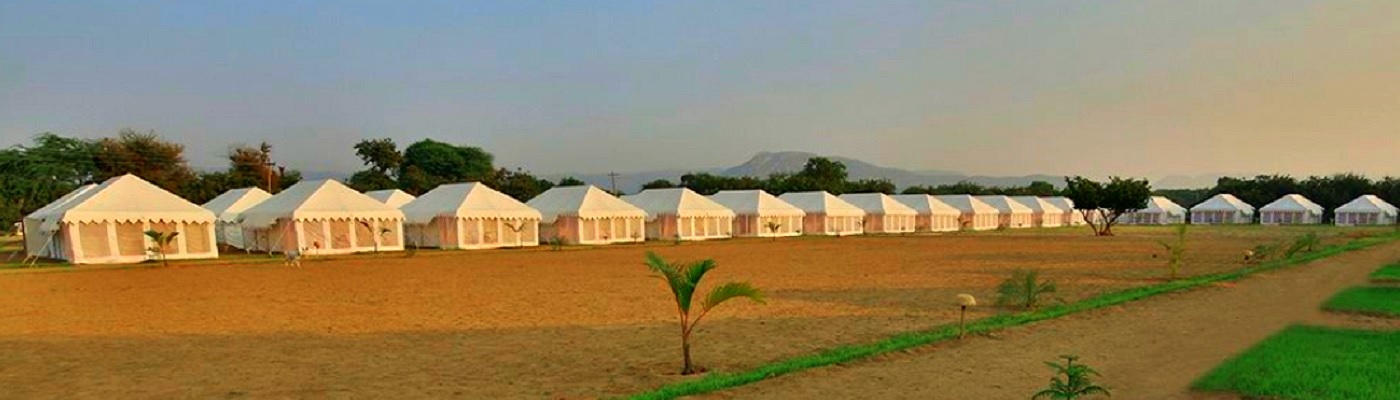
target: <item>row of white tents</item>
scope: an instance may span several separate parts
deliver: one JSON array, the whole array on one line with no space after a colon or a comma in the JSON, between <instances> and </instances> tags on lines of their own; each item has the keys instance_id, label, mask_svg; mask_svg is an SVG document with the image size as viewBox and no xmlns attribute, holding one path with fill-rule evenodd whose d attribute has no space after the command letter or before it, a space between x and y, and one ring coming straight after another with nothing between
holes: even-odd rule
<instances>
[{"instance_id":1,"label":"row of white tents","mask_svg":"<svg viewBox=\"0 0 1400 400\"><path fill-rule=\"evenodd\" d=\"M444 184L418 197L396 190L360 193L334 180L303 181L273 196L257 188L230 190L200 207L130 174L82 187L24 218L26 247L31 256L67 260L74 263L118 263L147 261L156 255L146 231L176 232L176 241L160 250L170 259L218 257L217 243L248 251L329 254L401 250L407 245L451 249L476 249L540 245L542 239L571 244L595 245L653 240L701 240L741 236L852 235L874 233L937 232L1083 225L1085 220L1065 197L1010 196L845 194L838 196L823 192L799 192L775 196L759 190L724 191L707 197L684 188L648 190L619 198L593 186L556 187L524 203L480 183ZM1255 209L1230 195L1219 195L1190 209L1190 223L1246 223L1252 220ZM1397 210L1374 196L1364 196L1336 210L1338 225L1394 224ZM1316 223L1321 221L1321 207L1295 194L1259 209L1263 223ZM1165 224L1186 222L1188 211L1163 197L1153 197L1144 209L1124 216L1124 223Z\"/></svg>"}]
</instances>

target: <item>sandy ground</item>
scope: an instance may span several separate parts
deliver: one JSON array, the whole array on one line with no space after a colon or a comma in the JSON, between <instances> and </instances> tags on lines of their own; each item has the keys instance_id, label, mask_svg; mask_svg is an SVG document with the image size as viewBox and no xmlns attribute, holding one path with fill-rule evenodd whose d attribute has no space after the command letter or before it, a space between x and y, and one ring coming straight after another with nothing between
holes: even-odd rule
<instances>
[{"instance_id":1,"label":"sandy ground","mask_svg":"<svg viewBox=\"0 0 1400 400\"><path fill-rule=\"evenodd\" d=\"M1156 241L1171 235L1168 229L1122 229L1118 238L1088 238L1080 229L924 236L726 240L706 243L632 245L552 251L544 249L390 255L308 263L297 271L274 264L207 265L150 269L0 274L0 398L341 397L583 398L626 394L680 380L674 308L663 286L641 264L645 250L678 260L714 259L720 264L709 281L747 280L769 292L768 305L732 304L712 315L698 333L695 356L705 368L733 371L842 344L872 341L899 332L936 326L954 320L953 295L965 291L990 300L994 286L1014 268L1036 268L1060 284L1062 297L1070 301L1107 290L1151 283L1164 273ZM1290 238L1302 230L1252 227L1196 229L1186 274L1238 269L1241 251L1263 241ZM1323 230L1332 242L1347 239L1335 230Z\"/></svg>"},{"instance_id":2,"label":"sandy ground","mask_svg":"<svg viewBox=\"0 0 1400 400\"><path fill-rule=\"evenodd\" d=\"M1400 329L1400 320L1323 313L1319 308L1327 298L1347 287L1366 284L1368 274L1380 266L1400 259L1400 242L1335 257L1301 267L1261 274L1241 281L1190 292L1173 294L1002 332L993 337L980 337L844 366L819 369L783 377L708 396L712 398L866 398L981 399L1025 398L1046 386L1052 372L1041 363L1063 354L1076 354L1103 374L1100 383L1111 390L1115 398L1148 399L1196 399L1237 398L1231 394L1190 392L1190 383L1221 363L1289 325L1300 323L1380 329Z\"/></svg>"}]
</instances>

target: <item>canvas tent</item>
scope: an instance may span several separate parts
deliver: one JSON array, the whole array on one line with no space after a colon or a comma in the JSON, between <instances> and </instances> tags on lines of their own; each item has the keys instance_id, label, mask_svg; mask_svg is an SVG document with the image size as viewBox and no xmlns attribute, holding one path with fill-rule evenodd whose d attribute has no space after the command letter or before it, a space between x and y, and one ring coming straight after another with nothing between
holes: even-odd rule
<instances>
[{"instance_id":1,"label":"canvas tent","mask_svg":"<svg viewBox=\"0 0 1400 400\"><path fill-rule=\"evenodd\" d=\"M405 237L407 242L416 246L450 249L480 249L519 246L537 246L539 242L539 223L542 217L541 213L509 196L480 183L442 184L399 208L405 215Z\"/></svg>"},{"instance_id":2,"label":"canvas tent","mask_svg":"<svg viewBox=\"0 0 1400 400\"><path fill-rule=\"evenodd\" d=\"M205 203L202 207L214 213L216 217L216 238L218 243L240 249L247 249L250 245L245 242L240 221L242 212L270 198L272 195L261 189L254 187L230 190Z\"/></svg>"},{"instance_id":3,"label":"canvas tent","mask_svg":"<svg viewBox=\"0 0 1400 400\"><path fill-rule=\"evenodd\" d=\"M798 192L782 194L779 198L801 209L805 212L802 231L809 235L828 235L835 236L856 235L864 233L862 225L865 214L863 210L829 193L822 191L814 192Z\"/></svg>"},{"instance_id":4,"label":"canvas tent","mask_svg":"<svg viewBox=\"0 0 1400 400\"><path fill-rule=\"evenodd\" d=\"M1190 220L1192 224L1251 224L1255 210L1254 207L1229 194L1218 194L1195 206L1190 209Z\"/></svg>"},{"instance_id":5,"label":"canvas tent","mask_svg":"<svg viewBox=\"0 0 1400 400\"><path fill-rule=\"evenodd\" d=\"M916 210L897 201L890 196L882 193L861 193L857 194L843 194L838 197L866 212L863 227L866 233L908 233L916 231L916 220L919 214Z\"/></svg>"},{"instance_id":6,"label":"canvas tent","mask_svg":"<svg viewBox=\"0 0 1400 400\"><path fill-rule=\"evenodd\" d=\"M354 190L335 180L316 180L299 182L242 213L245 240L249 243L252 250L274 252L298 250L306 254L344 254L360 252L402 250L404 246L402 225L404 217L402 212Z\"/></svg>"},{"instance_id":7,"label":"canvas tent","mask_svg":"<svg viewBox=\"0 0 1400 400\"><path fill-rule=\"evenodd\" d=\"M1393 225L1397 223L1397 217L1400 217L1400 210L1376 196L1367 194L1359 197L1341 206L1334 210L1334 220L1336 225L1348 226L1365 225Z\"/></svg>"},{"instance_id":8,"label":"canvas tent","mask_svg":"<svg viewBox=\"0 0 1400 400\"><path fill-rule=\"evenodd\" d=\"M375 200L394 208L400 208L404 205L414 200L415 196L397 189L382 190L366 192L365 194Z\"/></svg>"},{"instance_id":9,"label":"canvas tent","mask_svg":"<svg viewBox=\"0 0 1400 400\"><path fill-rule=\"evenodd\" d=\"M934 198L960 211L959 227L964 230L986 230L997 229L999 225L1000 213L996 208L983 202L972 195L939 195Z\"/></svg>"},{"instance_id":10,"label":"canvas tent","mask_svg":"<svg viewBox=\"0 0 1400 400\"><path fill-rule=\"evenodd\" d=\"M1012 200L1032 210L1032 225L1038 227L1056 227L1065 226L1066 216L1067 211L1056 206L1043 198L1035 196L1013 196Z\"/></svg>"},{"instance_id":11,"label":"canvas tent","mask_svg":"<svg viewBox=\"0 0 1400 400\"><path fill-rule=\"evenodd\" d=\"M734 212L724 206L686 188L669 188L667 189L648 189L634 195L622 196L622 200L647 212L646 232L646 239L656 239L701 240L732 237Z\"/></svg>"},{"instance_id":12,"label":"canvas tent","mask_svg":"<svg viewBox=\"0 0 1400 400\"><path fill-rule=\"evenodd\" d=\"M1119 221L1124 224L1139 225L1158 225L1181 224L1186 222L1187 209L1163 196L1150 196L1145 208L1124 214L1120 217Z\"/></svg>"},{"instance_id":13,"label":"canvas tent","mask_svg":"<svg viewBox=\"0 0 1400 400\"><path fill-rule=\"evenodd\" d=\"M1058 208L1065 211L1064 218L1062 222L1062 226L1082 226L1087 224L1085 219L1083 213L1076 209L1073 201L1067 197L1061 196L1052 196L1048 197L1043 197L1043 199Z\"/></svg>"},{"instance_id":14,"label":"canvas tent","mask_svg":"<svg viewBox=\"0 0 1400 400\"><path fill-rule=\"evenodd\" d=\"M582 186L555 187L530 200L527 205L541 212L541 237L547 239L557 239L569 244L599 245L630 242L640 242L644 240L646 212L611 195L595 186Z\"/></svg>"},{"instance_id":15,"label":"canvas tent","mask_svg":"<svg viewBox=\"0 0 1400 400\"><path fill-rule=\"evenodd\" d=\"M802 222L805 215L805 211L761 190L741 190L737 191L721 191L708 197L712 200L729 209L735 213L732 232L734 236L778 237L800 235Z\"/></svg>"},{"instance_id":16,"label":"canvas tent","mask_svg":"<svg viewBox=\"0 0 1400 400\"><path fill-rule=\"evenodd\" d=\"M998 195L987 195L985 196L976 196L976 198L996 209L999 213L998 227L1016 229L1034 227L1034 214L1033 210L1019 203L1008 196Z\"/></svg>"},{"instance_id":17,"label":"canvas tent","mask_svg":"<svg viewBox=\"0 0 1400 400\"><path fill-rule=\"evenodd\" d=\"M1281 197L1273 202L1259 208L1260 223L1267 225L1290 224L1318 224L1322 222L1324 208L1301 195L1295 194L1290 194Z\"/></svg>"},{"instance_id":18,"label":"canvas tent","mask_svg":"<svg viewBox=\"0 0 1400 400\"><path fill-rule=\"evenodd\" d=\"M915 230L922 232L943 232L956 231L960 229L959 220L962 214L958 209L947 204L932 196L921 194L910 194L906 195L896 195L890 196L895 200L915 210L917 214L915 222Z\"/></svg>"},{"instance_id":19,"label":"canvas tent","mask_svg":"<svg viewBox=\"0 0 1400 400\"><path fill-rule=\"evenodd\" d=\"M183 199L133 175L129 174L109 179L101 184L84 186L25 217L25 231L29 256L66 260L75 264L133 263L159 258L158 253L151 250L156 244L145 235L146 230L177 234L174 242L162 248L167 259L217 258L214 227L215 217L213 213Z\"/></svg>"}]
</instances>

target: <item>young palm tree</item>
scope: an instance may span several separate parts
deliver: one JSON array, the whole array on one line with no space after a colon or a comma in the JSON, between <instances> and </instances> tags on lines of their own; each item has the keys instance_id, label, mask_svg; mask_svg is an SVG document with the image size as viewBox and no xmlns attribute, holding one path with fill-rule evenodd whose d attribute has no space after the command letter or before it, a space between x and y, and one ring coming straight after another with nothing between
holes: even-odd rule
<instances>
[{"instance_id":1,"label":"young palm tree","mask_svg":"<svg viewBox=\"0 0 1400 400\"><path fill-rule=\"evenodd\" d=\"M1187 224L1179 224L1176 229L1176 239L1174 243L1168 243L1164 241L1159 241L1159 244L1163 246L1168 253L1168 265L1171 280L1176 280L1181 266L1183 265L1186 248Z\"/></svg>"},{"instance_id":2,"label":"young palm tree","mask_svg":"<svg viewBox=\"0 0 1400 400\"><path fill-rule=\"evenodd\" d=\"M773 235L772 240L776 241L777 236L776 235L778 231L782 226L782 224L778 222L774 221L770 221L765 224L765 226L770 232Z\"/></svg>"},{"instance_id":3,"label":"young palm tree","mask_svg":"<svg viewBox=\"0 0 1400 400\"><path fill-rule=\"evenodd\" d=\"M165 248L173 243L179 232L161 232L153 230L148 230L143 233L154 243L149 250L158 255L162 263L162 266L168 266L168 262Z\"/></svg>"},{"instance_id":4,"label":"young palm tree","mask_svg":"<svg viewBox=\"0 0 1400 400\"><path fill-rule=\"evenodd\" d=\"M706 273L715 268L717 264L712 260L705 260L688 264L670 263L653 253L648 251L646 265L667 283L677 305L681 330L683 365L681 374L688 375L696 373L691 356L691 338L695 328L704 317L718 305L735 298L746 298L762 304L764 300L763 293L746 282L727 282L714 287L702 301L700 311L692 318L692 297Z\"/></svg>"},{"instance_id":5,"label":"young palm tree","mask_svg":"<svg viewBox=\"0 0 1400 400\"><path fill-rule=\"evenodd\" d=\"M1055 370L1057 376L1053 377L1048 388L1035 394L1032 399L1072 400L1093 395L1112 396L1107 389L1093 384L1091 380L1091 376L1101 376L1098 372L1083 364L1073 364L1079 357L1071 355L1064 355L1060 357L1066 360L1064 365L1047 361L1045 364ZM1058 375L1064 375L1063 379Z\"/></svg>"},{"instance_id":6,"label":"young palm tree","mask_svg":"<svg viewBox=\"0 0 1400 400\"><path fill-rule=\"evenodd\" d=\"M998 287L998 293L997 306L1016 306L1028 309L1033 309L1037 306L1041 296L1047 294L1056 292L1057 286L1052 280L1038 281L1038 272L1034 270L1018 270L1013 272L1012 277L1002 282Z\"/></svg>"},{"instance_id":7,"label":"young palm tree","mask_svg":"<svg viewBox=\"0 0 1400 400\"><path fill-rule=\"evenodd\" d=\"M522 240L521 233L526 226L525 221L521 220L522 221L511 222L507 222L503 224L515 234L517 243L516 247L522 247Z\"/></svg>"}]
</instances>

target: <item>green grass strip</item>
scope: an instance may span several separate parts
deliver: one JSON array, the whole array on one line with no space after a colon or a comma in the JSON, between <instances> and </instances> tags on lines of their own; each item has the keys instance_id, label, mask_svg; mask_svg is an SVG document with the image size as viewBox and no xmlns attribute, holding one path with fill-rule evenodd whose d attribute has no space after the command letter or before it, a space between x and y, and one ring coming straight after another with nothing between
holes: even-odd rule
<instances>
[{"instance_id":1,"label":"green grass strip","mask_svg":"<svg viewBox=\"0 0 1400 400\"><path fill-rule=\"evenodd\" d=\"M1400 282L1400 263L1396 263L1394 264L1390 264L1383 267L1374 272L1369 276L1371 281L1381 283Z\"/></svg>"},{"instance_id":2,"label":"green grass strip","mask_svg":"<svg viewBox=\"0 0 1400 400\"><path fill-rule=\"evenodd\" d=\"M1400 287L1353 287L1336 294L1324 304L1323 309L1330 311L1364 314L1386 317L1400 317ZM1396 360L1399 365L1400 360Z\"/></svg>"},{"instance_id":3,"label":"green grass strip","mask_svg":"<svg viewBox=\"0 0 1400 400\"><path fill-rule=\"evenodd\" d=\"M1400 370L1396 363L1400 358L1400 331L1369 331L1307 326L1291 326L1222 364L1192 384L1197 390L1233 392L1250 397L1305 399L1395 399L1400 393Z\"/></svg>"},{"instance_id":4,"label":"green grass strip","mask_svg":"<svg viewBox=\"0 0 1400 400\"><path fill-rule=\"evenodd\" d=\"M858 360L884 354L945 341L957 337L957 326L946 325L929 330L903 333L873 343L846 345L759 366L750 370L730 373L714 372L697 379L675 383L634 395L631 399L669 399L718 391L804 370ZM1354 240L1344 244L1324 248L1317 251L1230 272L1199 276L1103 294L1078 302L1045 308L1034 311L1002 315L974 321L966 325L969 333L984 333L1060 317L1089 310L1118 305L1154 296L1203 286L1219 282L1237 280L1255 273L1305 263L1372 246L1400 238L1398 234L1386 234Z\"/></svg>"}]
</instances>

